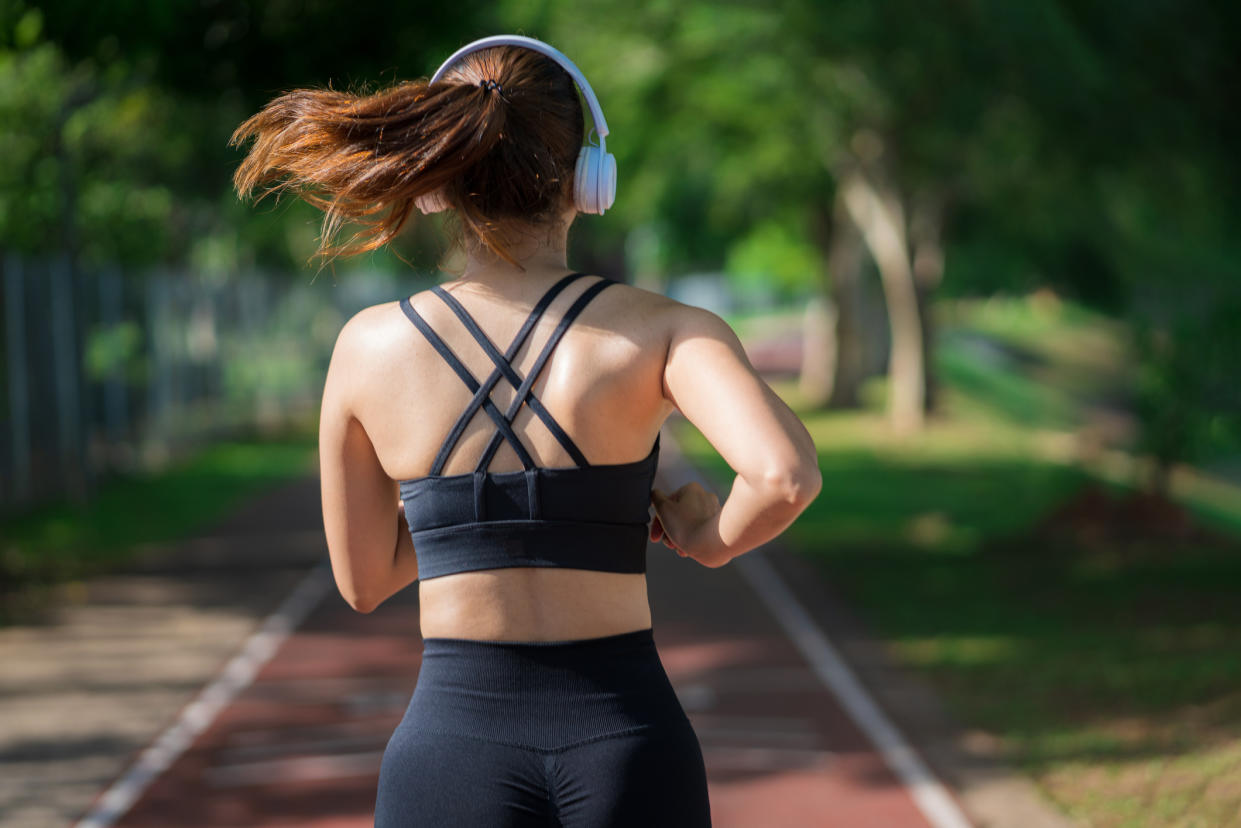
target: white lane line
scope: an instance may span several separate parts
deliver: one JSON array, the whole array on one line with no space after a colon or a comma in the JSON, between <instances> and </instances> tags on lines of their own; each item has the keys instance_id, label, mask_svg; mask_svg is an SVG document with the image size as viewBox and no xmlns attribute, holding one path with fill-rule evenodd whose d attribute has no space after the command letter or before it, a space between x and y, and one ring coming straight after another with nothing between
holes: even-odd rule
<instances>
[{"instance_id":1,"label":"white lane line","mask_svg":"<svg viewBox=\"0 0 1241 828\"><path fill-rule=\"evenodd\" d=\"M237 653L217 676L139 756L132 766L99 798L85 816L76 824L76 828L108 828L128 811L152 782L181 756L229 703L247 686L293 630L297 628L325 596L333 582L328 564L324 562L310 570L283 601L245 641Z\"/></svg>"},{"instance_id":2,"label":"white lane line","mask_svg":"<svg viewBox=\"0 0 1241 828\"><path fill-rule=\"evenodd\" d=\"M730 563L736 565L824 683L834 694L848 713L867 734L891 769L910 791L912 798L934 828L969 828L970 823L947 790L934 775L870 696L827 637L762 554L760 549L744 554Z\"/></svg>"},{"instance_id":3,"label":"white lane line","mask_svg":"<svg viewBox=\"0 0 1241 828\"><path fill-rule=\"evenodd\" d=\"M760 547L733 560L729 565L736 566L770 612L803 655L815 673L872 741L889 767L908 789L916 805L934 828L971 828L971 824L946 788L935 776L869 694L826 635L781 578ZM676 440L672 438L663 441L691 477L711 489L711 482L688 461Z\"/></svg>"}]
</instances>

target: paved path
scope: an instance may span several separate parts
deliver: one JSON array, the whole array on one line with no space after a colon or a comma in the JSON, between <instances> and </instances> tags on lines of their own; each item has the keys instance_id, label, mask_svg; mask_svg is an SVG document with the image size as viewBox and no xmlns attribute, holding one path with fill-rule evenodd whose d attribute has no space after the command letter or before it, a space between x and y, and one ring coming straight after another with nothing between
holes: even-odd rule
<instances>
[{"instance_id":1,"label":"paved path","mask_svg":"<svg viewBox=\"0 0 1241 828\"><path fill-rule=\"evenodd\" d=\"M353 612L337 594L322 566L303 583L303 593L313 595L309 612L273 654L198 736L113 824L124 826L369 826L378 768L385 742L400 719L416 680L420 654L416 589L408 589L368 616ZM700 738L707 764L714 821L717 826L925 826L926 818L868 738L835 699L735 565L707 570L657 545L649 549L649 584L656 641L666 668ZM688 478L674 460L661 464L661 486L671 488Z\"/></svg>"},{"instance_id":2,"label":"paved path","mask_svg":"<svg viewBox=\"0 0 1241 828\"><path fill-rule=\"evenodd\" d=\"M233 515L196 538L170 548L150 547L124 571L64 588L55 608L42 622L0 629L0 825L9 828L52 828L71 824L130 763L140 749L171 722L191 698L217 674L243 640L321 556L322 530L317 507L319 495L316 478L292 483L242 506Z\"/></svg>"}]
</instances>

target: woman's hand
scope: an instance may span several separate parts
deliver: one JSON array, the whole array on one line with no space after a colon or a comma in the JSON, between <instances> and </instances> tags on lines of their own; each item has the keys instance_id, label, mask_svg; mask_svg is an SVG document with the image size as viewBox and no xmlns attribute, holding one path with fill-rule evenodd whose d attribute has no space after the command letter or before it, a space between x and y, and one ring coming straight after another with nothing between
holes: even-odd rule
<instances>
[{"instance_id":1,"label":"woman's hand","mask_svg":"<svg viewBox=\"0 0 1241 828\"><path fill-rule=\"evenodd\" d=\"M651 500L657 513L651 523L650 538L652 542L661 542L682 557L690 557L705 565L711 566L710 550L698 541L700 530L714 519L721 511L719 497L696 482L690 482L668 495L658 488L651 491Z\"/></svg>"}]
</instances>

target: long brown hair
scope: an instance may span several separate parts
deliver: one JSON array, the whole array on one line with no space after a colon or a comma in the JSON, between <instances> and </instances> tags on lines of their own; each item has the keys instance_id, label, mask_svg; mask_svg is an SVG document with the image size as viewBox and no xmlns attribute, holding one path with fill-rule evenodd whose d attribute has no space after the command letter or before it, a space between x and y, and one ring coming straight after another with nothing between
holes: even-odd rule
<instances>
[{"instance_id":1,"label":"long brown hair","mask_svg":"<svg viewBox=\"0 0 1241 828\"><path fill-rule=\"evenodd\" d=\"M556 61L530 49L505 45L467 53L434 85L426 78L401 82L371 94L356 94L324 88L295 89L276 97L234 131L229 146L257 139L232 177L241 198L289 190L325 212L317 254L326 259L374 250L394 238L408 219L418 196L439 190L455 215L454 243L470 238L520 268L506 249L517 237L559 220L570 199L577 155L584 139L584 118L573 79ZM347 219L365 228L342 245L331 241ZM501 90L484 87L485 79L497 82Z\"/></svg>"}]
</instances>

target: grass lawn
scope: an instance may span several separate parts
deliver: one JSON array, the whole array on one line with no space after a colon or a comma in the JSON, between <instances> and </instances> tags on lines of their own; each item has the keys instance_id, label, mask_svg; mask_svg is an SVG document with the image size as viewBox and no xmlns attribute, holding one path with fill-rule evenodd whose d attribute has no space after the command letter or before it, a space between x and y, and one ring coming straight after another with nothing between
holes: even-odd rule
<instances>
[{"instance_id":1,"label":"grass lawn","mask_svg":"<svg viewBox=\"0 0 1241 828\"><path fill-rule=\"evenodd\" d=\"M791 383L772 383L815 435L824 479L823 492L786 534L787 541L819 564L899 658L923 670L961 722L998 736L1010 761L1030 774L1049 798L1072 817L1097 826L1232 825L1241 815L1241 539L1218 544L1135 543L1122 546L1040 537L1029 530L1053 507L1094 480L1087 470L1042 451L1049 437L1081 424L1083 396L1112 394L1120 350L1107 351L1111 333L1077 314L1054 318L1042 327L1000 326L1025 338L1020 358L999 361L966 343L985 329L959 313L956 327L947 327L940 355L944 415L916 438L894 441L876 404L882 388L870 388L872 405L860 412L807 412ZM680 435L690 456L727 481L732 472L691 425ZM1238 525L1241 501L1234 493L1230 505L1208 504L1219 525ZM1104 344L1081 351L1065 345L1075 337Z\"/></svg>"},{"instance_id":2,"label":"grass lawn","mask_svg":"<svg viewBox=\"0 0 1241 828\"><path fill-rule=\"evenodd\" d=\"M246 497L315 469L316 435L298 432L279 439L238 440L216 444L158 473L115 478L103 483L95 498L84 504L56 503L0 522L0 623L12 621L11 615L38 603L45 586L104 570L122 560L139 544L164 541L187 535L219 519Z\"/></svg>"}]
</instances>

